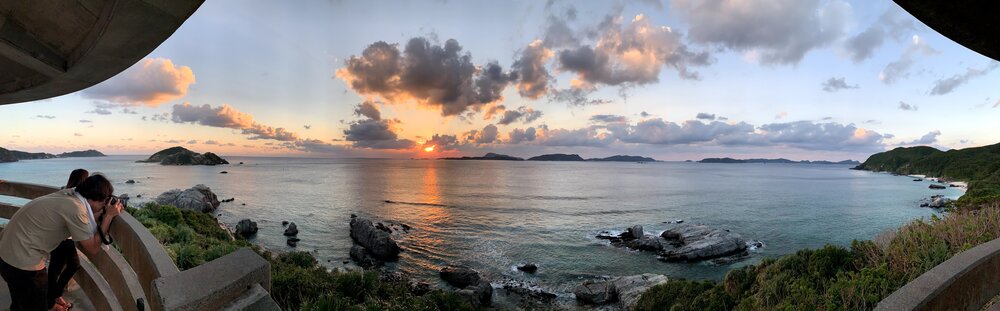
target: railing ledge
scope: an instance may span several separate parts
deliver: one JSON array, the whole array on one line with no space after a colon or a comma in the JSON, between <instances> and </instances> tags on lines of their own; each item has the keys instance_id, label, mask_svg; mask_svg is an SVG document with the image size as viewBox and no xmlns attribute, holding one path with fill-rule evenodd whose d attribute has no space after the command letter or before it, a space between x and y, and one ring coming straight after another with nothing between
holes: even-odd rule
<instances>
[{"instance_id":1,"label":"railing ledge","mask_svg":"<svg viewBox=\"0 0 1000 311\"><path fill-rule=\"evenodd\" d=\"M958 254L936 266L910 282L878 303L875 310L978 310L1000 293L1000 239L995 239Z\"/></svg>"},{"instance_id":2,"label":"railing ledge","mask_svg":"<svg viewBox=\"0 0 1000 311\"><path fill-rule=\"evenodd\" d=\"M258 285L262 286L265 290L269 290L270 284L270 265L264 258L247 248L243 248L230 254L176 274L154 280L153 285L153 294L150 298L153 310L215 310L223 308L238 298L244 293Z\"/></svg>"}]
</instances>

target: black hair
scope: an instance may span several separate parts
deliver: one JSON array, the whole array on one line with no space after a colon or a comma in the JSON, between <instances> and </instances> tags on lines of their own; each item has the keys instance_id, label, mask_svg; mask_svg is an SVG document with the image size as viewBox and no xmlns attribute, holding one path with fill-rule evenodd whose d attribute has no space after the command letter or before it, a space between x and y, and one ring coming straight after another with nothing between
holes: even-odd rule
<instances>
[{"instance_id":1,"label":"black hair","mask_svg":"<svg viewBox=\"0 0 1000 311\"><path fill-rule=\"evenodd\" d=\"M76 186L75 191L85 198L89 200L101 202L106 200L113 195L114 190L110 181L102 175L98 174L95 174L85 179L83 182Z\"/></svg>"},{"instance_id":2,"label":"black hair","mask_svg":"<svg viewBox=\"0 0 1000 311\"><path fill-rule=\"evenodd\" d=\"M84 169L77 169L72 171L65 187L63 187L67 189L76 187L82 183L89 176L89 172Z\"/></svg>"}]
</instances>

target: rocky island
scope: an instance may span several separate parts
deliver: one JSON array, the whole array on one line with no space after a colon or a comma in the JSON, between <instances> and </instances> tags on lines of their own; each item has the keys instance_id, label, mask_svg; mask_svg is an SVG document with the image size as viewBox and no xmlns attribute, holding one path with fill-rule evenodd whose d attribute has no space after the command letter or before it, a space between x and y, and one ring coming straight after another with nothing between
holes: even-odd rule
<instances>
[{"instance_id":1,"label":"rocky island","mask_svg":"<svg viewBox=\"0 0 1000 311\"><path fill-rule=\"evenodd\" d=\"M479 157L471 157L467 156L459 157L448 157L442 159L449 160L495 160L518 161L523 161L523 158L515 157L507 155L494 153L488 153L483 156Z\"/></svg>"},{"instance_id":2,"label":"rocky island","mask_svg":"<svg viewBox=\"0 0 1000 311\"><path fill-rule=\"evenodd\" d=\"M139 163L159 163L162 165L207 165L211 166L223 164L229 164L229 162L215 154L210 152L199 154L185 148L177 146L160 151L151 156L146 160L136 161Z\"/></svg>"},{"instance_id":3,"label":"rocky island","mask_svg":"<svg viewBox=\"0 0 1000 311\"><path fill-rule=\"evenodd\" d=\"M85 157L104 157L104 154L96 150L76 151L68 152L57 155L41 152L35 153L13 150L9 150L4 148L0 148L0 163L7 162L16 162L22 160L34 160L60 158Z\"/></svg>"},{"instance_id":4,"label":"rocky island","mask_svg":"<svg viewBox=\"0 0 1000 311\"><path fill-rule=\"evenodd\" d=\"M587 161L581 157L577 154L544 154L546 155L541 155L533 157L526 159L529 161Z\"/></svg>"},{"instance_id":5,"label":"rocky island","mask_svg":"<svg viewBox=\"0 0 1000 311\"><path fill-rule=\"evenodd\" d=\"M62 153L57 156L63 158L91 157L105 157L106 155L97 150L89 149L91 150L79 151L75 151Z\"/></svg>"},{"instance_id":6,"label":"rocky island","mask_svg":"<svg viewBox=\"0 0 1000 311\"><path fill-rule=\"evenodd\" d=\"M818 161L811 161L807 160L797 161L782 158L774 159L765 159L761 158L751 159L737 159L726 157L722 158L706 158L696 162L701 163L769 163L792 164L829 164L852 165L857 165L861 163L855 160L831 161L822 160Z\"/></svg>"}]
</instances>

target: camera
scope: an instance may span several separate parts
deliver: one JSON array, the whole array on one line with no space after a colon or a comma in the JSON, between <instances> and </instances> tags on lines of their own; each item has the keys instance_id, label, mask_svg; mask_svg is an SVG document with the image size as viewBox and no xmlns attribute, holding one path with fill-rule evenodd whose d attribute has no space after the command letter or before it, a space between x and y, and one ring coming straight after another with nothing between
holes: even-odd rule
<instances>
[{"instance_id":1,"label":"camera","mask_svg":"<svg viewBox=\"0 0 1000 311\"><path fill-rule=\"evenodd\" d=\"M112 206L116 205L121 202L122 207L128 207L128 198L122 198L118 196L113 195L111 196L110 196L108 200L108 204Z\"/></svg>"}]
</instances>

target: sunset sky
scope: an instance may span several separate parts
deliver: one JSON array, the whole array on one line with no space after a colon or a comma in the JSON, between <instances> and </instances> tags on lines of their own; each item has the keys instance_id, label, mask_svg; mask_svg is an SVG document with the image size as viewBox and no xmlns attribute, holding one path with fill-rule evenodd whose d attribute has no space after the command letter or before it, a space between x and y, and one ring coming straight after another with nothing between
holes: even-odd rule
<instances>
[{"instance_id":1,"label":"sunset sky","mask_svg":"<svg viewBox=\"0 0 1000 311\"><path fill-rule=\"evenodd\" d=\"M780 157L815 160L865 159L870 154L899 146L930 145L944 149L1000 143L1000 69L1000 64L938 35L890 1L791 0L503 1L281 1L209 0L171 37L145 59L114 78L83 91L43 101L0 106L0 147L39 153L95 148L108 154L147 154L175 145L227 155L331 157L440 157L494 152L526 157L546 153L578 153L588 158L630 153L669 161L707 157Z\"/></svg>"}]
</instances>

